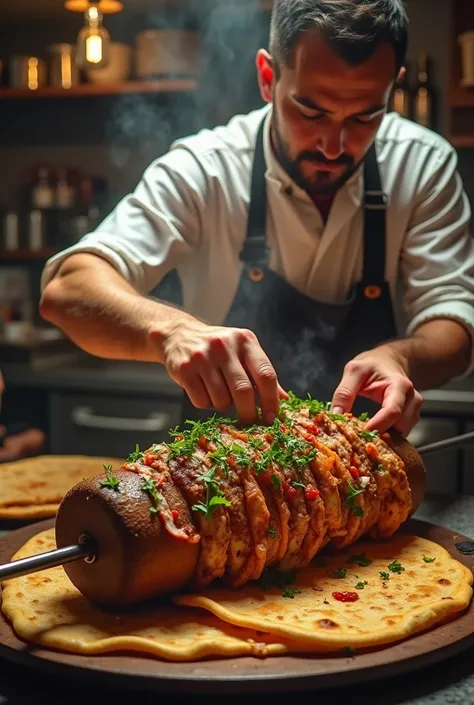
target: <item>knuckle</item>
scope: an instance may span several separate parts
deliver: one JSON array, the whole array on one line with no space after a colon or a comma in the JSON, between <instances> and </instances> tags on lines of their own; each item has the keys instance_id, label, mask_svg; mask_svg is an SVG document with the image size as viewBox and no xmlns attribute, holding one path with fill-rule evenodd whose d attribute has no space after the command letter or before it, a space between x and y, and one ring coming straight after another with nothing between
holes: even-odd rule
<instances>
[{"instance_id":1,"label":"knuckle","mask_svg":"<svg viewBox=\"0 0 474 705\"><path fill-rule=\"evenodd\" d=\"M415 392L414 399L415 405L418 411L423 406L424 400L422 396L419 392Z\"/></svg>"},{"instance_id":2,"label":"knuckle","mask_svg":"<svg viewBox=\"0 0 474 705\"><path fill-rule=\"evenodd\" d=\"M263 363L257 367L256 372L259 378L265 383L272 383L270 384L276 383L277 377L276 373L272 365L268 362L269 363Z\"/></svg>"},{"instance_id":3,"label":"knuckle","mask_svg":"<svg viewBox=\"0 0 474 705\"><path fill-rule=\"evenodd\" d=\"M247 344L256 342L257 341L257 337L254 332L248 329L238 329L237 335L241 343L247 343Z\"/></svg>"},{"instance_id":4,"label":"knuckle","mask_svg":"<svg viewBox=\"0 0 474 705\"><path fill-rule=\"evenodd\" d=\"M356 359L348 361L344 367L344 372L350 374L355 374L361 371L364 365L365 364L361 361Z\"/></svg>"},{"instance_id":5,"label":"knuckle","mask_svg":"<svg viewBox=\"0 0 474 705\"><path fill-rule=\"evenodd\" d=\"M400 406L396 404L391 404L387 409L387 413L391 415L392 417L397 418L401 417L402 413L402 410Z\"/></svg>"},{"instance_id":6,"label":"knuckle","mask_svg":"<svg viewBox=\"0 0 474 705\"><path fill-rule=\"evenodd\" d=\"M350 401L352 397L352 393L350 389L348 387L342 386L337 389L337 390L334 396L337 400L346 402Z\"/></svg>"},{"instance_id":7,"label":"knuckle","mask_svg":"<svg viewBox=\"0 0 474 705\"><path fill-rule=\"evenodd\" d=\"M233 387L235 394L239 397L245 396L253 392L253 387L248 379L236 379L234 382Z\"/></svg>"}]
</instances>

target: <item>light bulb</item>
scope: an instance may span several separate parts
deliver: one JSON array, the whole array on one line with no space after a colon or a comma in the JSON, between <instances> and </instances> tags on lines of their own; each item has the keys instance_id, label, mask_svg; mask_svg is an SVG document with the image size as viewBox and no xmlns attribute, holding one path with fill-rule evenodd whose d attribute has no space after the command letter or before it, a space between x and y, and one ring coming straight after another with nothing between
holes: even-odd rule
<instances>
[{"instance_id":1,"label":"light bulb","mask_svg":"<svg viewBox=\"0 0 474 705\"><path fill-rule=\"evenodd\" d=\"M79 33L77 41L76 62L79 68L86 69L92 67L103 67L107 66L109 59L109 50L110 36L106 29L102 26L102 15L96 6L92 5L85 11L85 24Z\"/></svg>"}]
</instances>

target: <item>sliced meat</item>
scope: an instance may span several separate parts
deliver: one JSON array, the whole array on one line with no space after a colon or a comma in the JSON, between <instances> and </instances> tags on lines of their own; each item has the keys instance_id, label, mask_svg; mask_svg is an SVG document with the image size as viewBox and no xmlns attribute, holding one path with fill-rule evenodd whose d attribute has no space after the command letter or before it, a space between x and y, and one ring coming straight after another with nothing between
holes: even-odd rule
<instances>
[{"instance_id":1,"label":"sliced meat","mask_svg":"<svg viewBox=\"0 0 474 705\"><path fill-rule=\"evenodd\" d=\"M233 447L242 448L242 454L235 452L234 457L234 469L238 472L244 495L249 526L253 541L252 553L243 567L241 572L233 582L234 585L242 584L248 580L257 580L261 575L266 565L268 534L270 513L259 485L251 466L248 444L244 441L245 435L230 427L224 426L222 433L223 443L228 446L231 452Z\"/></svg>"},{"instance_id":2,"label":"sliced meat","mask_svg":"<svg viewBox=\"0 0 474 705\"><path fill-rule=\"evenodd\" d=\"M194 510L193 517L197 523L201 537L201 544L194 584L196 588L206 587L214 580L224 575L227 561L227 552L231 536L228 513L226 506L218 505L213 508L212 514L208 517L200 511ZM190 508L200 503L206 503L206 486L201 477L211 468L211 462L205 453L198 449L191 458L178 458L169 460L168 465L174 484L179 488Z\"/></svg>"}]
</instances>

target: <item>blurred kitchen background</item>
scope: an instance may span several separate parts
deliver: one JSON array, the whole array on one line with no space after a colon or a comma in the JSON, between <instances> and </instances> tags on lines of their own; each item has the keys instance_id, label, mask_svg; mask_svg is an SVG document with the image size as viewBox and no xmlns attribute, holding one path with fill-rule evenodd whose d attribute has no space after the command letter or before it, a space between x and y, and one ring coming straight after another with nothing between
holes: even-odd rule
<instances>
[{"instance_id":1,"label":"blurred kitchen background","mask_svg":"<svg viewBox=\"0 0 474 705\"><path fill-rule=\"evenodd\" d=\"M125 456L138 444L143 447L161 439L179 422L181 392L158 365L101 361L84 354L38 316L39 281L42 268L49 256L74 242L103 219L123 195L134 188L148 162L166 151L175 138L227 121L234 114L261 106L253 62L257 48L267 45L271 0L122 0L102 0L97 7L86 0L17 0L0 4L0 364L6 386L0 421L13 433L32 426L42 429L47 440L41 452L61 454L77 453ZM411 119L430 126L450 140L458 151L460 171L472 203L474 199L474 3L470 0L408 0L411 29L407 80L398 87L392 107ZM410 438L418 445L474 429L474 377L426 392L423 419ZM430 491L439 493L474 492L474 444L471 451L447 451L427 459ZM173 272L153 294L179 304L180 285ZM86 39L99 20L99 35ZM108 55L108 65L101 68L101 54Z\"/></svg>"}]
</instances>

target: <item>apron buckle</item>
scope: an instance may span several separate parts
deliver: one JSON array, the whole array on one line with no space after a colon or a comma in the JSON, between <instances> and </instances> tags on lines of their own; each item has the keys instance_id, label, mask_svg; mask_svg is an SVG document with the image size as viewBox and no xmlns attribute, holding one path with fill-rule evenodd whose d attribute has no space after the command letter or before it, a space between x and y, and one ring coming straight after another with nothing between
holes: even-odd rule
<instances>
[{"instance_id":1,"label":"apron buckle","mask_svg":"<svg viewBox=\"0 0 474 705\"><path fill-rule=\"evenodd\" d=\"M364 288L364 296L369 299L374 300L379 299L382 294L382 290L380 286L376 285L369 285Z\"/></svg>"},{"instance_id":2,"label":"apron buckle","mask_svg":"<svg viewBox=\"0 0 474 705\"><path fill-rule=\"evenodd\" d=\"M264 272L262 268L260 267L255 266L250 269L249 274L249 278L254 282L259 282L263 280L264 276Z\"/></svg>"}]
</instances>

